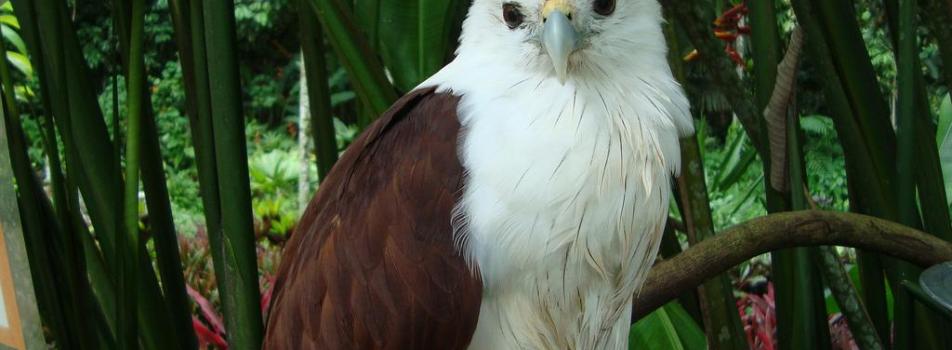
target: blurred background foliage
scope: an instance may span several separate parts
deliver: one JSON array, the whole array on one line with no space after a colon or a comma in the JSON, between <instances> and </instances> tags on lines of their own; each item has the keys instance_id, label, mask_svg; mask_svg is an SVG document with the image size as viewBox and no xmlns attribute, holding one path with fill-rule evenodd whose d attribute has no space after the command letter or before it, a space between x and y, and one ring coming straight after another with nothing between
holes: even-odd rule
<instances>
[{"instance_id":1,"label":"blurred background foliage","mask_svg":"<svg viewBox=\"0 0 952 350\"><path fill-rule=\"evenodd\" d=\"M203 74L202 62L187 62L195 47L179 41L216 33L207 28L233 28L235 57L242 115L221 117L242 120L253 225L253 249L262 301L254 306L265 312L270 298L270 286L282 246L332 160L384 108L451 59L467 1L287 0L182 1L151 0L143 2L141 41L146 94L151 104L143 109L153 119L173 222L180 262L189 300L184 305L196 336L172 332L184 344L217 347L256 348L257 336L231 337L229 332L256 326L234 317L219 291L218 257L211 259L218 230L210 230L208 202L201 184L204 159L195 147L202 113L190 110L202 99L192 74ZM97 97L101 120L116 146L116 168L128 165L119 148L130 121L129 52L129 24L119 20L124 13L123 1L42 1L35 4L22 0L0 6L0 22L13 95L5 84L5 115L15 114L25 142L22 148L31 173L59 214L64 199L73 204L53 231L78 232L84 247L86 282L96 298L88 307L103 308L98 340L72 342L51 318L56 312L45 309L49 341L64 348L121 345L121 332L103 300L107 290L123 291L113 274L107 245L87 239L107 237L85 207L94 200L68 166L76 159L71 145L89 135L66 133L49 99L40 92L56 88L55 65L41 74L30 59L30 49L59 37L70 43L70 36L45 36L20 29L28 16L35 31L42 27L40 6L58 9L63 31L73 30L87 72L82 85ZM733 29L738 38L728 41L737 57L727 74L739 77L743 85L729 86L720 76L711 56L687 60L696 40L676 6L694 7L700 27L743 3L735 1L666 3L674 61L698 115L696 145L703 170L701 182L707 188L710 234L775 211L764 156L742 122L730 89L753 97L759 70L751 34L775 32L773 61L759 66L772 65L799 21L794 6L826 12L821 1L759 1L751 6L751 14L769 7L765 23L776 27L771 30L756 28L746 6ZM794 348L852 349L858 347L830 285L815 271L800 272L818 281L817 320L801 316L795 326L775 295L775 281L800 282L778 274L776 260L765 254L738 267L702 293L691 293L637 322L630 333L633 343L659 349ZM828 58L807 50L797 71L796 116L808 204L827 210L863 212L870 204L856 205L847 180L847 158L824 65ZM952 117L947 64L935 26L923 16L912 31L917 39L915 71L922 93L944 174L946 220L952 191ZM849 8L856 21L844 20L846 30L857 29L875 74L874 92L896 110L900 77L890 23L897 1L855 0ZM149 235L163 219L143 201L135 203L151 273L160 275L167 304L174 304L162 266L160 242ZM677 252L693 244L691 234L706 224L680 215L687 203L672 204L673 225L667 246ZM883 284L881 265L879 289L888 320L879 320L873 311L869 322L886 323L887 337L878 340L885 349L893 342L889 324L896 311L912 307L894 305L894 285ZM929 341L897 343L896 348L939 349L950 344L948 335L918 328L911 334ZM833 253L858 289L864 286L856 251L839 247ZM795 327L822 328L814 338L781 344ZM233 11L233 26L217 24L207 12L222 7ZM919 7L946 9L949 13L930 13L949 24L952 4L922 0ZM929 315L933 330L949 329L949 321ZM84 198L56 197L61 185L67 194L82 189ZM151 348L163 344L140 334L140 347ZM714 288L730 301L703 301ZM19 174L20 193L31 193L25 175ZM788 192L784 210L797 208ZM177 323L183 321L170 305L168 313ZM218 163L218 177L233 175ZM194 25L206 20L204 33ZM897 332L912 326L896 324Z\"/></svg>"}]
</instances>

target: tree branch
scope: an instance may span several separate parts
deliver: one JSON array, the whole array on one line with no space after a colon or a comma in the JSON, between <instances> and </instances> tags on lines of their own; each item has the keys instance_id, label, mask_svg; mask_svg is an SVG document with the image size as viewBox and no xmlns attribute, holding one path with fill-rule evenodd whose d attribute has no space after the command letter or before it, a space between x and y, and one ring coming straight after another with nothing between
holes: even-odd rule
<instances>
[{"instance_id":1,"label":"tree branch","mask_svg":"<svg viewBox=\"0 0 952 350\"><path fill-rule=\"evenodd\" d=\"M812 210L769 215L733 227L690 248L673 258L659 262L652 269L642 290L635 298L633 319L639 319L701 283L755 256L779 249L807 246L837 245L854 247L889 255L925 267L952 260L952 244L930 235L893 222L858 214Z\"/></svg>"}]
</instances>

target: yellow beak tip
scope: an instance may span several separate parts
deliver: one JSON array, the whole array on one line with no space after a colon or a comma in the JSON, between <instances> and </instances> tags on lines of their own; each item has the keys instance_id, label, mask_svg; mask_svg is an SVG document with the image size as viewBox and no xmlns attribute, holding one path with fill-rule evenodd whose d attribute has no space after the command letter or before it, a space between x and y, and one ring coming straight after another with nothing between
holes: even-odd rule
<instances>
[{"instance_id":1,"label":"yellow beak tip","mask_svg":"<svg viewBox=\"0 0 952 350\"><path fill-rule=\"evenodd\" d=\"M554 11L558 11L568 16L572 14L572 8L568 0L547 0L543 6L542 13L543 18L547 18Z\"/></svg>"}]
</instances>

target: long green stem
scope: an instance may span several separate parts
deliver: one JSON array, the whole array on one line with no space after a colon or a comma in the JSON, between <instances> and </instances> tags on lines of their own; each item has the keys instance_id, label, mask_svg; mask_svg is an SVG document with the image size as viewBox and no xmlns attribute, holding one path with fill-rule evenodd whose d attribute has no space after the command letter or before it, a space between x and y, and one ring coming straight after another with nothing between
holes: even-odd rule
<instances>
[{"instance_id":1,"label":"long green stem","mask_svg":"<svg viewBox=\"0 0 952 350\"><path fill-rule=\"evenodd\" d=\"M781 348L796 349L804 348L823 349L830 349L830 337L819 270L814 263L820 254L818 249L801 247L785 251L788 266L791 270L790 279L784 281L791 295L787 296L789 301L788 318L783 322L778 318L778 328L786 327L788 337L779 337ZM795 107L788 107L787 121L788 167L790 188L788 193L793 211L809 209L806 194L802 190L807 183L806 173L802 149L799 113ZM777 288L777 299L780 299L780 288Z\"/></svg>"},{"instance_id":2,"label":"long green stem","mask_svg":"<svg viewBox=\"0 0 952 350\"><path fill-rule=\"evenodd\" d=\"M376 58L356 24L350 7L340 0L302 0L311 3L312 9L320 20L329 41L333 46L339 57L340 61L347 71L358 95L364 104L371 109L370 113L375 116L384 112L397 97L396 92L387 80L382 64Z\"/></svg>"},{"instance_id":3,"label":"long green stem","mask_svg":"<svg viewBox=\"0 0 952 350\"><path fill-rule=\"evenodd\" d=\"M55 274L61 266L60 259L51 253L53 240L48 229L49 220L44 220L41 200L43 192L31 169L29 157L27 153L27 143L21 125L20 116L6 108L11 99L6 98L11 90L4 88L3 107L0 111L3 115L4 130L0 133L4 144L8 144L10 161L18 190L17 202L28 254L31 260L31 271L36 290L40 312L45 324L50 330L52 337L65 346L79 347L76 335L69 322L70 308L66 307L67 301L62 296L68 294L56 286L60 282ZM0 70L7 65L4 60L0 65ZM5 154L0 156L0 160L7 158ZM25 10L26 5L17 9ZM0 167L7 166L0 163Z\"/></svg>"},{"instance_id":4,"label":"long green stem","mask_svg":"<svg viewBox=\"0 0 952 350\"><path fill-rule=\"evenodd\" d=\"M139 179L141 136L141 122L143 118L143 96L145 85L143 47L144 17L144 0L132 0L132 13L129 52L127 109L128 113L126 136L124 206L124 231L116 248L122 250L120 261L122 266L119 270L118 295L121 299L119 311L117 339L119 348L130 349L137 346L137 307L136 303L137 283L136 273L138 268L139 224Z\"/></svg>"},{"instance_id":5,"label":"long green stem","mask_svg":"<svg viewBox=\"0 0 952 350\"><path fill-rule=\"evenodd\" d=\"M851 333L860 349L871 350L879 350L884 348L862 301L857 296L857 292L844 268L838 258L834 247L825 246L820 248L820 264L831 291L847 320Z\"/></svg>"},{"instance_id":6,"label":"long green stem","mask_svg":"<svg viewBox=\"0 0 952 350\"><path fill-rule=\"evenodd\" d=\"M226 268L219 280L228 286L222 295L229 346L236 349L258 349L262 345L263 329L258 285L257 266L252 218L251 199L240 80L238 67L233 0L208 0L204 2L205 38L207 53L211 108L217 166L219 171L219 198L221 205L223 255Z\"/></svg>"},{"instance_id":7,"label":"long green stem","mask_svg":"<svg viewBox=\"0 0 952 350\"><path fill-rule=\"evenodd\" d=\"M199 186L216 276L224 276L226 269L224 262L224 251L221 234L221 209L219 192L218 177L211 109L211 103L204 29L204 10L201 1L190 1L186 4L182 4L183 0L171 0L173 21L176 25L175 31L182 63L187 105L192 138L195 148L199 180ZM219 282L219 293L228 293L226 284Z\"/></svg>"},{"instance_id":8,"label":"long green stem","mask_svg":"<svg viewBox=\"0 0 952 350\"><path fill-rule=\"evenodd\" d=\"M682 215L692 245L711 237L715 234L705 179L703 162L697 136L683 138L680 142L682 155L682 174L677 180L677 191ZM698 288L696 296L692 295L687 297L697 302L688 304L692 309L697 305L708 339L708 343L711 349L743 349L747 346L739 316L732 303L723 301L733 299L733 288L727 275L720 275ZM669 55L668 59L676 78L685 81L684 67L678 53L682 50L672 29L682 21L679 17L670 20L668 37L670 49L673 53Z\"/></svg>"},{"instance_id":9,"label":"long green stem","mask_svg":"<svg viewBox=\"0 0 952 350\"><path fill-rule=\"evenodd\" d=\"M733 301L733 287L727 275L720 275L700 286L699 295L702 315L710 349L746 349L747 345L742 326ZM715 235L704 176L703 165L697 139L693 136L681 140L682 159L684 163L682 175L678 180L682 206L682 214L690 236L696 237L696 244Z\"/></svg>"},{"instance_id":10,"label":"long green stem","mask_svg":"<svg viewBox=\"0 0 952 350\"><path fill-rule=\"evenodd\" d=\"M327 80L327 71L322 31L319 23L309 4L309 0L298 0L301 42L303 58L305 67L308 96L312 123L310 132L313 137L319 175L322 179L330 170L338 158L338 152L331 108L330 93Z\"/></svg>"},{"instance_id":11,"label":"long green stem","mask_svg":"<svg viewBox=\"0 0 952 350\"><path fill-rule=\"evenodd\" d=\"M917 94L916 77L919 73L917 52L918 44L916 32L916 0L900 0L898 6L898 37L897 45L898 95L896 125L896 132L898 141L897 164L898 179L897 192L901 203L916 203L916 171L914 165L916 144ZM904 262L895 262L894 273L889 277L899 279L893 281L895 295L894 314L895 340L894 347L898 349L911 349L917 343L912 333L917 319L923 317L914 314L912 297L907 290L899 287L903 281L913 280L917 278L918 270ZM900 207L899 217L901 223L912 226L921 224L918 209L915 205L905 205ZM924 339L917 342L923 344L929 341ZM923 328L931 325L919 323Z\"/></svg>"},{"instance_id":12,"label":"long green stem","mask_svg":"<svg viewBox=\"0 0 952 350\"><path fill-rule=\"evenodd\" d=\"M31 258L47 254L45 261L54 264L51 273L55 282L50 286L60 306L63 329L56 334L58 343L62 342L65 347L86 348L96 348L107 345L110 337L101 317L96 317L98 311L86 280L85 266L77 236L70 234L68 228L71 223L62 223L48 219L57 217L48 205L48 200L40 187L29 176L17 176L27 192L20 198L33 197L27 205L33 212L47 217L37 224L28 226L34 237L43 236L44 243L32 249ZM78 158L72 135L74 124L70 122L73 113L89 116L89 101L76 98L77 102L73 105L68 85L81 83L68 78L82 79L84 64L69 64L65 62L77 62L75 34L69 30L70 25L65 16L65 4L47 0L36 2L16 1L14 5L30 51L35 54L33 58L44 96L44 105L51 108L62 134L68 160ZM85 183L90 217L100 227L104 245L111 243L116 223L115 208L96 199L110 197L116 204L115 190L86 181L89 177L79 174L74 177ZM89 150L104 146L111 151L107 138L91 137L89 141L80 145ZM92 174L102 169L94 162L88 165ZM80 127L96 127L95 119ZM111 179L111 174L100 172L104 180ZM67 168L79 168L74 162L67 162ZM106 163L110 154L102 157ZM78 211L72 211L74 217L78 217ZM88 89L75 94L89 93ZM108 211L99 211L108 207Z\"/></svg>"},{"instance_id":13,"label":"long green stem","mask_svg":"<svg viewBox=\"0 0 952 350\"><path fill-rule=\"evenodd\" d=\"M840 73L849 62L867 60L864 66L869 63L865 48L843 47L837 41L830 38L848 36L839 32L851 30L840 28L835 36L827 26L843 22L849 15L834 15L820 16L821 12L812 0L794 0L792 4L798 20L806 34L808 51L812 54L824 80L824 85L828 103L840 141L846 154L846 169L850 191L850 203L852 210L895 219L893 190L882 182L893 178L894 168L883 168L884 158L890 158L894 148L894 136L890 134L883 136L871 136L864 132L867 128L862 126L872 121L882 122L881 116L873 116L870 111L883 112L875 108L857 108L864 103L850 100L857 92L849 93L850 87L844 81L859 73ZM885 295L885 282L882 262L878 255L861 252L858 258L863 289L864 300L881 339L890 339L890 328ZM876 90L861 98L870 98L878 106L882 98ZM828 22L827 18L837 18L837 21ZM875 90L875 79L872 86L865 86ZM832 48L839 45L836 52ZM846 54L848 58L837 56ZM881 127L892 128L888 125ZM878 151L871 151L871 147Z\"/></svg>"}]
</instances>

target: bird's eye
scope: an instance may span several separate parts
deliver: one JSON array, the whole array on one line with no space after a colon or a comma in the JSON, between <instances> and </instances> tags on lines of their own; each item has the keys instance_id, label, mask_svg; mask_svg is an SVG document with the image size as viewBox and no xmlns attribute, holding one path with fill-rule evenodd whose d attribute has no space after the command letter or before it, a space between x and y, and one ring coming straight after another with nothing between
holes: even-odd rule
<instances>
[{"instance_id":1,"label":"bird's eye","mask_svg":"<svg viewBox=\"0 0 952 350\"><path fill-rule=\"evenodd\" d=\"M615 6L616 2L615 0L594 0L593 5L593 10L598 14L604 16L608 16L612 14L615 10Z\"/></svg>"},{"instance_id":2,"label":"bird's eye","mask_svg":"<svg viewBox=\"0 0 952 350\"><path fill-rule=\"evenodd\" d=\"M514 29L518 27L522 24L524 20L524 16L521 11L520 7L516 4L512 3L504 3L503 6L503 17L506 23L510 29Z\"/></svg>"}]
</instances>

